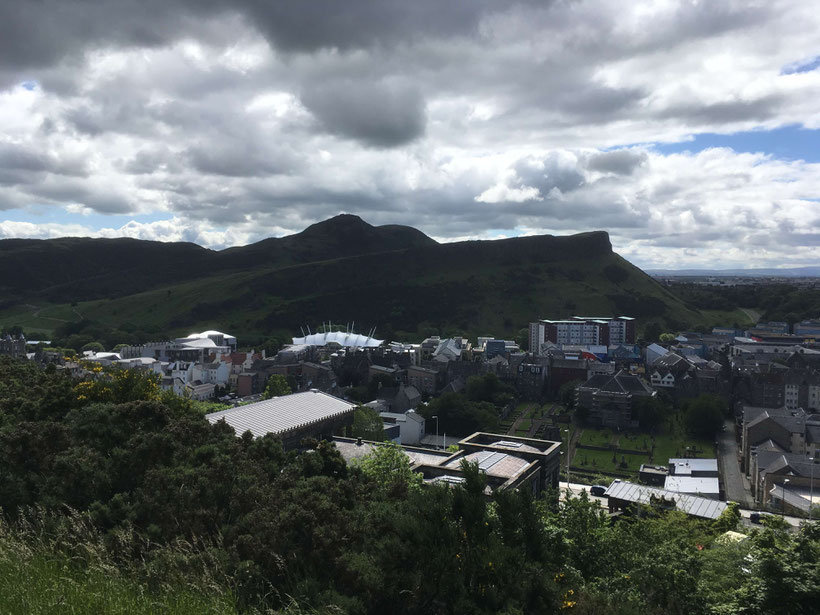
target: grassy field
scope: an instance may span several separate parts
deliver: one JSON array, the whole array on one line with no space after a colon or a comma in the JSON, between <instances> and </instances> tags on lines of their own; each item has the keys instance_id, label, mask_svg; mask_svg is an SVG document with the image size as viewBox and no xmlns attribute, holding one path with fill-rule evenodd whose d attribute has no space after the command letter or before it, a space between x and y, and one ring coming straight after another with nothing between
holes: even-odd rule
<instances>
[{"instance_id":1,"label":"grassy field","mask_svg":"<svg viewBox=\"0 0 820 615\"><path fill-rule=\"evenodd\" d=\"M581 468L587 470L614 471L631 472L637 473L641 464L647 463L647 456L643 455L635 455L616 453L616 463L613 463L613 452L584 449L576 449L572 462L572 467ZM625 468L622 464L622 462L626 464Z\"/></svg>"},{"instance_id":2,"label":"grassy field","mask_svg":"<svg viewBox=\"0 0 820 615\"><path fill-rule=\"evenodd\" d=\"M584 428L578 444L593 446L607 446L617 442L618 450L614 451L618 462L612 463L613 451L600 451L575 447L571 466L588 470L637 472L642 463L666 464L669 458L682 457L688 455L703 458L711 458L715 456L714 444L708 441L690 438L683 434L680 426L672 420L665 427L664 432L659 434L637 433L614 433L608 429L598 429ZM642 454L626 454L619 451L623 449L646 451ZM626 464L626 469L620 466L622 459Z\"/></svg>"},{"instance_id":3,"label":"grassy field","mask_svg":"<svg viewBox=\"0 0 820 615\"><path fill-rule=\"evenodd\" d=\"M586 428L584 428L579 443L584 445L593 446L608 446L612 441L612 432L607 429L601 430Z\"/></svg>"}]
</instances>

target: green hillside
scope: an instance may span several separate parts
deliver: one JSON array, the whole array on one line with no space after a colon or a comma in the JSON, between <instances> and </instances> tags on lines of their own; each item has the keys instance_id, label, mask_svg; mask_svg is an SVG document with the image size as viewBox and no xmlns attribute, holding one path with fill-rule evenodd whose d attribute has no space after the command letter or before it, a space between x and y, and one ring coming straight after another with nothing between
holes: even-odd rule
<instances>
[{"instance_id":1,"label":"green hillside","mask_svg":"<svg viewBox=\"0 0 820 615\"><path fill-rule=\"evenodd\" d=\"M66 322L86 321L107 329L171 335L206 328L222 328L251 343L277 332L298 332L300 327L328 321L342 324L355 321L361 329L377 328L377 337L402 339L430 334L504 335L511 337L536 318L588 315L630 315L638 318L640 328L653 321L670 330L699 322L704 318L629 262L612 252L607 233L595 232L566 237L546 236L440 244L410 234L410 247L296 264L282 262L310 258L307 252L278 253L274 263L241 270L231 267L205 278L180 277L179 282L132 294L80 302L75 305L33 303L11 307L0 315L0 324L17 324L46 336ZM326 255L328 248L320 248L318 239L309 238L310 254ZM319 235L342 238L346 235L326 226ZM374 235L372 250L382 245Z\"/></svg>"}]
</instances>

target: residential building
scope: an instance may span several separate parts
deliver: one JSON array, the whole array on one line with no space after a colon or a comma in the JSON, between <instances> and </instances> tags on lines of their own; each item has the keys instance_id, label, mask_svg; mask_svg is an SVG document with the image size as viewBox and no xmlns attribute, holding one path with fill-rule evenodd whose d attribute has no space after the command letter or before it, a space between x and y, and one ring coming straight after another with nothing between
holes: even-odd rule
<instances>
[{"instance_id":1,"label":"residential building","mask_svg":"<svg viewBox=\"0 0 820 615\"><path fill-rule=\"evenodd\" d=\"M197 380L193 382L189 382L185 385L186 389L186 393L192 400L203 401L208 400L213 398L215 393L215 385L211 383L203 383Z\"/></svg>"},{"instance_id":2,"label":"residential building","mask_svg":"<svg viewBox=\"0 0 820 615\"><path fill-rule=\"evenodd\" d=\"M796 323L793 327L793 333L798 336L805 338L811 338L816 340L820 340L820 319L812 319L808 320L804 320L799 323Z\"/></svg>"},{"instance_id":3,"label":"residential building","mask_svg":"<svg viewBox=\"0 0 820 615\"><path fill-rule=\"evenodd\" d=\"M420 366L412 365L407 368L407 378L408 384L414 387L423 394L429 395L433 395L437 389L438 371Z\"/></svg>"},{"instance_id":4,"label":"residential building","mask_svg":"<svg viewBox=\"0 0 820 615\"><path fill-rule=\"evenodd\" d=\"M542 320L530 323L529 330L530 352L542 356L542 345L547 342L558 344L587 345L598 345L635 344L635 326L634 319L630 317L592 317L576 316L567 320Z\"/></svg>"},{"instance_id":5,"label":"residential building","mask_svg":"<svg viewBox=\"0 0 820 615\"><path fill-rule=\"evenodd\" d=\"M749 475L752 455L764 451L773 451L814 457L820 450L820 415L807 413L802 407L794 410L785 407L771 408L744 406L742 416L742 430L741 445L743 469Z\"/></svg>"},{"instance_id":6,"label":"residential building","mask_svg":"<svg viewBox=\"0 0 820 615\"><path fill-rule=\"evenodd\" d=\"M403 444L412 445L419 444L426 434L424 417L413 410L409 410L405 412L380 412L380 416L384 421L386 428L388 424L398 424L400 431L400 435L399 444Z\"/></svg>"},{"instance_id":7,"label":"residential building","mask_svg":"<svg viewBox=\"0 0 820 615\"><path fill-rule=\"evenodd\" d=\"M13 358L26 358L26 339L22 334L18 336L12 336L8 334L0 338L0 355L10 356Z\"/></svg>"},{"instance_id":8,"label":"residential building","mask_svg":"<svg viewBox=\"0 0 820 615\"><path fill-rule=\"evenodd\" d=\"M632 407L635 399L652 397L657 394L648 384L639 377L628 373L622 370L613 376L605 375L594 375L576 388L576 403L578 407L583 408L589 411L588 421L594 426L621 429L638 428L640 423L632 418Z\"/></svg>"},{"instance_id":9,"label":"residential building","mask_svg":"<svg viewBox=\"0 0 820 615\"><path fill-rule=\"evenodd\" d=\"M814 468L808 456L784 452L776 446L763 445L752 455L749 474L752 494L757 504L763 506L774 503L776 505L782 504L783 494L775 492L773 499L773 491L776 486L792 491L798 499L791 501L791 507L803 507L803 512L808 512L809 496L812 490L811 482L813 478L818 500L820 497L820 460L815 460ZM801 506L800 498L805 500Z\"/></svg>"}]
</instances>

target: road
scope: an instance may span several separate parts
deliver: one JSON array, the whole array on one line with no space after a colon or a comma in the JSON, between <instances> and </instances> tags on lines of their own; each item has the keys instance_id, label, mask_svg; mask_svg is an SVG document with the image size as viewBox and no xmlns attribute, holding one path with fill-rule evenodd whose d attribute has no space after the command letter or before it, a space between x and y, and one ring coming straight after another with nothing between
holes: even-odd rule
<instances>
[{"instance_id":1,"label":"road","mask_svg":"<svg viewBox=\"0 0 820 615\"><path fill-rule=\"evenodd\" d=\"M724 423L724 428L720 435L718 443L718 455L725 493L727 500L738 502L742 508L751 509L755 506L751 494L748 480L741 471L738 460L739 456L734 431L734 423L729 420Z\"/></svg>"}]
</instances>

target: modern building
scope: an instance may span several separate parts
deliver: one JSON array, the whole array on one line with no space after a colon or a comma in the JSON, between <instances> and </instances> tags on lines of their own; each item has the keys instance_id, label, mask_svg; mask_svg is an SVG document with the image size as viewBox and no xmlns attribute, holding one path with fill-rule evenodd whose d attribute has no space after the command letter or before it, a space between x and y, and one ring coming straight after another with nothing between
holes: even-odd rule
<instances>
[{"instance_id":1,"label":"modern building","mask_svg":"<svg viewBox=\"0 0 820 615\"><path fill-rule=\"evenodd\" d=\"M624 316L616 317L596 317L576 316L566 320L540 320L529 324L530 352L540 356L542 344L550 342L556 344L583 345L598 345L635 344L635 327L634 318Z\"/></svg>"},{"instance_id":2,"label":"modern building","mask_svg":"<svg viewBox=\"0 0 820 615\"><path fill-rule=\"evenodd\" d=\"M458 442L460 450L456 452L438 451L402 446L402 450L410 459L413 470L422 474L425 483L430 484L456 485L464 482L462 466L464 462L477 464L479 469L486 477L488 495L496 490L525 489L536 495L549 488L558 488L561 442L477 432ZM349 462L362 457L383 444L336 437L334 441L342 456Z\"/></svg>"},{"instance_id":3,"label":"modern building","mask_svg":"<svg viewBox=\"0 0 820 615\"><path fill-rule=\"evenodd\" d=\"M286 448L296 448L303 438L329 439L338 434L342 433L345 427L352 426L354 410L358 404L348 402L319 391L312 390L266 400L205 415L212 424L223 420L235 430L238 437L248 431L255 437L261 437L269 433L280 436Z\"/></svg>"}]
</instances>

